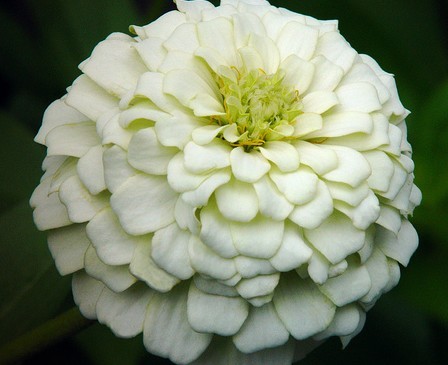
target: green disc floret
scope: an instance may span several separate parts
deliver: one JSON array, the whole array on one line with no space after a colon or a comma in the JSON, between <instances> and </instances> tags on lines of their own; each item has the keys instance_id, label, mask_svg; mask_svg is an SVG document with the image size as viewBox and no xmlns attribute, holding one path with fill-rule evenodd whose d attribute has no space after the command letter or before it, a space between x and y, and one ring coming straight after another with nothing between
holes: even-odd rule
<instances>
[{"instance_id":1,"label":"green disc floret","mask_svg":"<svg viewBox=\"0 0 448 365\"><path fill-rule=\"evenodd\" d=\"M236 124L239 137L237 141L230 143L234 146L242 146L247 150L263 145L267 141L280 140L288 137L287 131L291 130L295 118L302 113L302 104L297 90L293 87L284 83L284 73L281 69L274 74L266 74L262 69L255 69L248 72L242 73L236 68L227 68L216 77L219 88L223 98L223 103L226 114L221 116L213 116L212 121L222 126Z\"/></svg>"}]
</instances>

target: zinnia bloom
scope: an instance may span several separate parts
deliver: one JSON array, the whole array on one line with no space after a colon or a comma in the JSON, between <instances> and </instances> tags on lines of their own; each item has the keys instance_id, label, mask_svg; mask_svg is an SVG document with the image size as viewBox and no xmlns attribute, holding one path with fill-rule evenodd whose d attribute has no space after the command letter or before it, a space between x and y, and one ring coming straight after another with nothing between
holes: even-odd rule
<instances>
[{"instance_id":1,"label":"zinnia bloom","mask_svg":"<svg viewBox=\"0 0 448 365\"><path fill-rule=\"evenodd\" d=\"M408 113L399 100L393 76L383 71L371 57L358 54L339 33L336 21L322 21L275 7L262 0L222 0L218 8L206 1L177 1L178 11L171 11L147 26L130 28L135 37L115 32L97 46L90 57L79 66L83 73L72 85L64 97L50 105L35 141L48 146L44 177L31 198L37 228L48 231L49 246L61 275L73 274L73 295L83 315L108 325L117 336L132 337L142 332L145 348L178 364L290 365L330 336L339 336L344 346L362 329L366 313L380 296L396 285L400 276L399 264L406 266L418 243L417 233L407 219L422 197L414 182L411 146L407 141L405 118Z\"/></svg>"}]
</instances>

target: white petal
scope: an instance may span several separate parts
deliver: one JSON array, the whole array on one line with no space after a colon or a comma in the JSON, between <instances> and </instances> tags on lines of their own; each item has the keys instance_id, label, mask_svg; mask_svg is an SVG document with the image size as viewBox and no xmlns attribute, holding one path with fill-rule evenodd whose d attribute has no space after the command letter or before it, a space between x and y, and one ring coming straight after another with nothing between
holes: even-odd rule
<instances>
[{"instance_id":1,"label":"white petal","mask_svg":"<svg viewBox=\"0 0 448 365\"><path fill-rule=\"evenodd\" d=\"M135 285L121 293L116 293L106 288L102 292L96 305L96 309L99 322L108 325L117 336L127 338L137 336L142 330L148 304L153 294L151 290L142 285Z\"/></svg>"},{"instance_id":2,"label":"white petal","mask_svg":"<svg viewBox=\"0 0 448 365\"><path fill-rule=\"evenodd\" d=\"M332 336L346 336L351 334L357 330L361 318L361 314L362 310L358 308L357 304L351 304L337 309L335 316L331 324L326 330L314 337L315 340L325 339Z\"/></svg>"},{"instance_id":3,"label":"white petal","mask_svg":"<svg viewBox=\"0 0 448 365\"><path fill-rule=\"evenodd\" d=\"M118 217L124 230L131 234L138 235L153 232L168 225L174 221L174 209L177 198L177 194L170 188L164 177L137 175L128 179L110 198L110 203L114 211Z\"/></svg>"},{"instance_id":4,"label":"white petal","mask_svg":"<svg viewBox=\"0 0 448 365\"><path fill-rule=\"evenodd\" d=\"M235 334L241 327L248 315L249 308L247 303L244 299L237 297L229 297L207 294L196 288L193 281L190 286L187 305L188 309L188 320L194 330L198 332L207 333L215 333L224 336L229 336Z\"/></svg>"},{"instance_id":5,"label":"white petal","mask_svg":"<svg viewBox=\"0 0 448 365\"><path fill-rule=\"evenodd\" d=\"M329 91L333 91L337 86L340 82L344 74L343 69L323 56L319 56L314 58L311 62L315 65L315 70L313 79L309 87L308 92L324 90Z\"/></svg>"},{"instance_id":6,"label":"white petal","mask_svg":"<svg viewBox=\"0 0 448 365\"><path fill-rule=\"evenodd\" d=\"M294 145L298 151L300 157L301 163L302 163L312 168L317 174L322 175L330 171L335 169L338 165L338 160L337 156L335 152L329 149L322 148L318 145L304 141L298 141L294 143Z\"/></svg>"},{"instance_id":7,"label":"white petal","mask_svg":"<svg viewBox=\"0 0 448 365\"><path fill-rule=\"evenodd\" d=\"M312 113L304 113L296 117L294 121L294 132L293 137L301 137L313 132L321 129L323 125L323 121L322 117L318 114ZM299 155L300 158L300 152Z\"/></svg>"},{"instance_id":8,"label":"white petal","mask_svg":"<svg viewBox=\"0 0 448 365\"><path fill-rule=\"evenodd\" d=\"M134 253L135 248L140 239L134 236L131 236L124 232L116 216L110 208L106 208L100 212L87 224L86 231L89 239L95 248L98 255L103 262L110 265L122 265L130 263Z\"/></svg>"},{"instance_id":9,"label":"white petal","mask_svg":"<svg viewBox=\"0 0 448 365\"><path fill-rule=\"evenodd\" d=\"M363 154L369 163L371 167L372 173L367 181L370 188L381 192L385 192L389 190L390 185L392 177L394 173L394 166L389 156L383 152L379 151L368 151Z\"/></svg>"},{"instance_id":10,"label":"white petal","mask_svg":"<svg viewBox=\"0 0 448 365\"><path fill-rule=\"evenodd\" d=\"M333 319L335 312L335 307L333 303L320 292L314 283L309 280L302 280L295 274L283 274L282 278L274 296L274 304L278 314L284 325L294 338L300 340L305 339L327 328Z\"/></svg>"},{"instance_id":11,"label":"white petal","mask_svg":"<svg viewBox=\"0 0 448 365\"><path fill-rule=\"evenodd\" d=\"M232 278L237 272L233 260L227 259L220 256L202 243L196 236L192 235L189 242L189 254L192 267L198 272L216 279L225 280Z\"/></svg>"},{"instance_id":12,"label":"white petal","mask_svg":"<svg viewBox=\"0 0 448 365\"><path fill-rule=\"evenodd\" d=\"M240 296L239 295L235 288L232 286L225 285L224 283L217 281L213 279L208 279L203 276L199 274L194 276L194 283L199 290L205 293L216 295L232 297Z\"/></svg>"},{"instance_id":13,"label":"white petal","mask_svg":"<svg viewBox=\"0 0 448 365\"><path fill-rule=\"evenodd\" d=\"M355 331L349 335L343 336L340 337L341 342L344 350L346 346L347 346L352 339L361 332L364 326L366 319L366 314L363 309L359 311L360 317L360 319L357 327Z\"/></svg>"},{"instance_id":14,"label":"white petal","mask_svg":"<svg viewBox=\"0 0 448 365\"><path fill-rule=\"evenodd\" d=\"M74 301L83 315L89 319L97 319L96 310L96 305L100 295L105 288L105 286L102 282L95 279L86 274L83 270L73 275L72 284L72 289Z\"/></svg>"},{"instance_id":15,"label":"white petal","mask_svg":"<svg viewBox=\"0 0 448 365\"><path fill-rule=\"evenodd\" d=\"M332 146L322 145L321 148L327 148L332 150L337 154L338 160L338 167L322 176L327 180L346 183L353 187L357 186L367 179L371 173L371 168L364 156L358 152L351 149L339 146Z\"/></svg>"},{"instance_id":16,"label":"white petal","mask_svg":"<svg viewBox=\"0 0 448 365\"><path fill-rule=\"evenodd\" d=\"M184 157L182 151L176 155L176 156L172 158L168 166L167 172L168 174L167 178L170 185L173 189L179 192L185 192L193 190L199 187L201 183L205 181L210 175L208 174L194 174L187 171L184 165Z\"/></svg>"},{"instance_id":17,"label":"white petal","mask_svg":"<svg viewBox=\"0 0 448 365\"><path fill-rule=\"evenodd\" d=\"M121 96L129 90L134 88L140 75L147 71L146 67L142 62L137 52L132 46L135 41L129 36L128 40L111 38L107 39L96 46L91 56L86 62L82 64L81 70L99 85L114 95Z\"/></svg>"},{"instance_id":18,"label":"white petal","mask_svg":"<svg viewBox=\"0 0 448 365\"><path fill-rule=\"evenodd\" d=\"M276 269L272 266L268 260L252 258L244 256L237 256L234 261L237 269L243 278L250 278L255 277L258 275L267 275L275 273Z\"/></svg>"},{"instance_id":19,"label":"white petal","mask_svg":"<svg viewBox=\"0 0 448 365\"><path fill-rule=\"evenodd\" d=\"M386 205L381 205L380 210L380 215L376 223L397 235L401 227L402 222L401 220L401 216L400 212L396 209L390 206Z\"/></svg>"},{"instance_id":20,"label":"white petal","mask_svg":"<svg viewBox=\"0 0 448 365\"><path fill-rule=\"evenodd\" d=\"M237 147L232 150L230 155L230 159L232 170L232 172L236 179L244 182L253 183L261 179L269 170L271 166L266 160L258 151L254 150L250 152L245 152L242 147Z\"/></svg>"},{"instance_id":21,"label":"white petal","mask_svg":"<svg viewBox=\"0 0 448 365\"><path fill-rule=\"evenodd\" d=\"M53 129L59 126L67 124L73 124L90 121L88 120L90 119L75 109L67 105L63 99L58 99L51 104L45 111L43 118L42 126L40 127L39 131L34 140L41 144L46 144L46 137L49 132Z\"/></svg>"},{"instance_id":22,"label":"white petal","mask_svg":"<svg viewBox=\"0 0 448 365\"><path fill-rule=\"evenodd\" d=\"M101 145L97 145L99 146L92 147L84 156L80 158L77 165L77 169L78 175L83 184L84 184L92 195L98 194L106 189L105 179L104 178L103 155L103 149Z\"/></svg>"},{"instance_id":23,"label":"white petal","mask_svg":"<svg viewBox=\"0 0 448 365\"><path fill-rule=\"evenodd\" d=\"M163 61L165 57L167 52L163 45L165 39L160 38L156 37L149 37L138 42L133 46L138 53L142 61L146 66L148 70L154 71L158 70L159 66Z\"/></svg>"},{"instance_id":24,"label":"white petal","mask_svg":"<svg viewBox=\"0 0 448 365\"><path fill-rule=\"evenodd\" d=\"M109 94L103 89L93 82L90 78L85 75L82 75L75 80L70 89L67 96L66 103L83 114L87 116L90 120L95 121L103 114L112 109L117 107L118 103L118 99Z\"/></svg>"},{"instance_id":25,"label":"white petal","mask_svg":"<svg viewBox=\"0 0 448 365\"><path fill-rule=\"evenodd\" d=\"M237 284L236 288L238 292L243 298L248 299L264 296L268 295L273 293L279 282L280 275L279 273L275 273L270 275L260 275L253 278L243 279Z\"/></svg>"},{"instance_id":26,"label":"white petal","mask_svg":"<svg viewBox=\"0 0 448 365\"><path fill-rule=\"evenodd\" d=\"M327 296L335 304L340 307L353 302L361 298L368 293L371 287L371 282L369 274L365 266L352 267L351 264L348 269L341 275L327 280L323 285L319 286L319 290Z\"/></svg>"},{"instance_id":27,"label":"white petal","mask_svg":"<svg viewBox=\"0 0 448 365\"><path fill-rule=\"evenodd\" d=\"M280 62L280 56L279 51L277 47L273 41L268 37L264 37L252 34L249 40L249 45L256 49L264 61L264 70L267 74L271 74L275 73L278 69Z\"/></svg>"},{"instance_id":28,"label":"white petal","mask_svg":"<svg viewBox=\"0 0 448 365\"><path fill-rule=\"evenodd\" d=\"M369 194L369 188L366 183L362 184L355 188L352 187L346 184L333 182L327 182L327 186L333 199L341 201L355 207L359 205Z\"/></svg>"},{"instance_id":29,"label":"white petal","mask_svg":"<svg viewBox=\"0 0 448 365\"><path fill-rule=\"evenodd\" d=\"M54 155L63 155L77 157L81 157L90 150L89 149L97 145L102 144L96 132L95 124L91 122L82 122L84 123L68 124L57 127L51 130L46 137L46 143L48 147L47 153L49 156Z\"/></svg>"},{"instance_id":30,"label":"white petal","mask_svg":"<svg viewBox=\"0 0 448 365\"><path fill-rule=\"evenodd\" d=\"M134 135L129 144L128 151L128 161L133 167L148 174L163 175L167 173L167 166L178 150L172 147L166 147L160 144L155 133L154 128L147 128L139 131Z\"/></svg>"},{"instance_id":31,"label":"white petal","mask_svg":"<svg viewBox=\"0 0 448 365\"><path fill-rule=\"evenodd\" d=\"M338 210L342 212L349 217L352 221L354 226L359 229L365 230L376 221L380 215L380 203L378 199L374 193L369 190L368 195L357 207L352 207L347 204L343 202L335 202L334 207Z\"/></svg>"},{"instance_id":32,"label":"white petal","mask_svg":"<svg viewBox=\"0 0 448 365\"><path fill-rule=\"evenodd\" d=\"M208 21L203 21L197 24L197 28L198 36L201 46L211 48L217 50L221 55L228 65L233 65L237 66L236 59L236 50L234 46L233 25L228 19L221 17L216 19Z\"/></svg>"},{"instance_id":33,"label":"white petal","mask_svg":"<svg viewBox=\"0 0 448 365\"><path fill-rule=\"evenodd\" d=\"M275 347L282 345L288 341L289 334L279 318L272 302L259 308L251 308L249 315L241 329L233 338L233 341L239 350L246 353L250 353L268 348Z\"/></svg>"},{"instance_id":34,"label":"white petal","mask_svg":"<svg viewBox=\"0 0 448 365\"><path fill-rule=\"evenodd\" d=\"M207 126L200 127L194 130L192 134L192 138L193 142L199 145L206 145L210 143L225 127L225 126L219 127L221 126L215 125L205 125Z\"/></svg>"},{"instance_id":35,"label":"white petal","mask_svg":"<svg viewBox=\"0 0 448 365\"><path fill-rule=\"evenodd\" d=\"M197 128L203 126L200 120L192 115L174 110L173 112L173 116L162 120L158 121L155 126L156 133L159 140L165 146L177 147L181 150L191 139L191 133Z\"/></svg>"},{"instance_id":36,"label":"white petal","mask_svg":"<svg viewBox=\"0 0 448 365\"><path fill-rule=\"evenodd\" d=\"M339 213L334 213L317 228L309 230L305 230L305 236L331 263L336 264L345 259L346 257L362 248L364 244L365 236L365 232L354 227L351 221L343 215Z\"/></svg>"},{"instance_id":37,"label":"white petal","mask_svg":"<svg viewBox=\"0 0 448 365\"><path fill-rule=\"evenodd\" d=\"M183 193L182 198L185 202L195 207L201 207L207 205L210 197L215 191L219 187L229 182L231 177L230 169L224 169L217 172L213 174L201 183L195 190Z\"/></svg>"},{"instance_id":38,"label":"white petal","mask_svg":"<svg viewBox=\"0 0 448 365\"><path fill-rule=\"evenodd\" d=\"M200 237L203 243L220 255L225 258L232 258L239 254L234 245L229 223L219 212L214 201L203 208L200 213L201 223L201 227Z\"/></svg>"},{"instance_id":39,"label":"white petal","mask_svg":"<svg viewBox=\"0 0 448 365\"><path fill-rule=\"evenodd\" d=\"M340 34L338 31L325 33L321 38L320 36L316 51L316 55L322 55L332 62L340 67L346 72L352 67L354 61L357 56L357 53Z\"/></svg>"},{"instance_id":40,"label":"white petal","mask_svg":"<svg viewBox=\"0 0 448 365\"><path fill-rule=\"evenodd\" d=\"M84 256L87 249L90 245L90 242L86 235L86 230L85 225L70 225L70 226L57 229L58 230L51 230L48 234L48 243L50 251L55 261L56 267L61 275L65 275L70 274L82 269L84 266Z\"/></svg>"},{"instance_id":41,"label":"white petal","mask_svg":"<svg viewBox=\"0 0 448 365\"><path fill-rule=\"evenodd\" d=\"M280 68L285 72L285 76L283 80L283 84L293 86L299 93L299 95L303 95L307 90L314 76L315 66L310 62L305 61L295 55L292 54L282 61Z\"/></svg>"},{"instance_id":42,"label":"white petal","mask_svg":"<svg viewBox=\"0 0 448 365\"><path fill-rule=\"evenodd\" d=\"M369 303L373 301L377 298L382 294L384 289L387 285L390 279L389 270L389 265L386 256L382 253L380 249L374 249L372 254L365 264L370 276L372 285L370 291L363 297L361 299L362 302Z\"/></svg>"},{"instance_id":43,"label":"white petal","mask_svg":"<svg viewBox=\"0 0 448 365\"><path fill-rule=\"evenodd\" d=\"M275 183L280 192L282 192L289 201L294 204L301 205L309 202L315 197L318 187L318 182L319 180L316 175L309 169L305 167L302 167L293 173L282 173L275 169L271 170L270 175L271 178Z\"/></svg>"},{"instance_id":44,"label":"white petal","mask_svg":"<svg viewBox=\"0 0 448 365\"><path fill-rule=\"evenodd\" d=\"M242 223L232 222L230 226L234 244L236 248L241 254L257 258L269 258L273 256L280 246L283 236L284 222L271 220L260 215L251 221Z\"/></svg>"},{"instance_id":45,"label":"white petal","mask_svg":"<svg viewBox=\"0 0 448 365\"><path fill-rule=\"evenodd\" d=\"M330 262L323 256L318 252L314 252L312 256L309 261L308 270L309 277L317 284L322 284L326 282L329 276Z\"/></svg>"},{"instance_id":46,"label":"white petal","mask_svg":"<svg viewBox=\"0 0 448 365\"><path fill-rule=\"evenodd\" d=\"M283 236L283 240L279 250L277 252L270 260L271 264L279 271L286 272L298 268L309 260L313 252L305 243L299 230L294 224L286 224Z\"/></svg>"},{"instance_id":47,"label":"white petal","mask_svg":"<svg viewBox=\"0 0 448 365\"><path fill-rule=\"evenodd\" d=\"M304 205L296 206L289 217L293 222L302 227L309 229L313 229L319 226L326 218L332 214L333 210L333 201L328 189L325 184L325 183L319 180L317 186L316 197L312 200Z\"/></svg>"},{"instance_id":48,"label":"white petal","mask_svg":"<svg viewBox=\"0 0 448 365\"><path fill-rule=\"evenodd\" d=\"M108 194L107 192L94 196L93 197L83 185L78 176L72 176L63 183L61 184L59 194L61 201L66 207L71 221L76 223L80 223L88 221L94 217L97 213L108 205Z\"/></svg>"},{"instance_id":49,"label":"white petal","mask_svg":"<svg viewBox=\"0 0 448 365\"><path fill-rule=\"evenodd\" d=\"M334 106L338 104L339 102L338 98L334 92L330 91L323 90L321 91L315 91L307 94L303 99L303 111L306 113L311 113L322 114L330 109Z\"/></svg>"},{"instance_id":50,"label":"white petal","mask_svg":"<svg viewBox=\"0 0 448 365\"><path fill-rule=\"evenodd\" d=\"M215 191L215 195L218 207L223 216L228 219L241 222L248 222L256 216L258 211L258 199L254 189L250 184L241 182L232 179L229 183L220 187Z\"/></svg>"},{"instance_id":51,"label":"white petal","mask_svg":"<svg viewBox=\"0 0 448 365\"><path fill-rule=\"evenodd\" d=\"M418 236L416 230L408 220L402 220L402 224L397 237L391 232L380 227L377 228L377 234L375 242L385 255L401 263L403 266L407 266L411 257L418 245Z\"/></svg>"},{"instance_id":52,"label":"white petal","mask_svg":"<svg viewBox=\"0 0 448 365\"><path fill-rule=\"evenodd\" d=\"M132 168L127 161L127 156L126 152L121 147L117 146L113 146L110 148L105 150L103 155L104 171L104 175L106 184L109 191L113 193L126 181L131 177L137 174L137 171Z\"/></svg>"},{"instance_id":53,"label":"white petal","mask_svg":"<svg viewBox=\"0 0 448 365\"><path fill-rule=\"evenodd\" d=\"M155 294L149 303L145 320L143 338L144 344L148 351L156 355L167 357L174 362L179 363L188 363L195 360L207 347L211 341L212 335L194 331L189 324L187 314L187 288L184 284L176 287L167 294Z\"/></svg>"},{"instance_id":54,"label":"white petal","mask_svg":"<svg viewBox=\"0 0 448 365\"><path fill-rule=\"evenodd\" d=\"M186 15L178 11L171 11L164 14L156 20L141 28L142 32L148 37L157 37L167 39L172 32L180 25L186 22Z\"/></svg>"},{"instance_id":55,"label":"white petal","mask_svg":"<svg viewBox=\"0 0 448 365\"><path fill-rule=\"evenodd\" d=\"M268 142L263 145L263 147L259 147L260 152L264 157L272 162L283 172L288 172L295 171L299 167L300 161L297 151L293 146L288 143L277 141Z\"/></svg>"},{"instance_id":56,"label":"white petal","mask_svg":"<svg viewBox=\"0 0 448 365\"><path fill-rule=\"evenodd\" d=\"M174 30L170 37L163 43L163 47L169 51L181 51L193 54L195 50L199 47L199 42L197 36L197 31L196 24L188 22L180 25L176 28ZM182 3L190 4L189 2L183 1ZM208 1L202 3L209 5Z\"/></svg>"},{"instance_id":57,"label":"white petal","mask_svg":"<svg viewBox=\"0 0 448 365\"><path fill-rule=\"evenodd\" d=\"M367 134L371 132L373 128L373 123L372 118L369 114L357 112L342 112L340 113L333 113L323 118L323 127L320 129L306 136L307 139L313 138L330 137L338 137L358 133L363 133Z\"/></svg>"},{"instance_id":58,"label":"white petal","mask_svg":"<svg viewBox=\"0 0 448 365\"><path fill-rule=\"evenodd\" d=\"M106 284L110 289L116 292L122 292L131 286L137 280L134 276L130 274L129 269L127 265L117 266L105 265L98 257L93 246L90 246L86 251L84 264L86 272L88 275Z\"/></svg>"},{"instance_id":59,"label":"white petal","mask_svg":"<svg viewBox=\"0 0 448 365\"><path fill-rule=\"evenodd\" d=\"M189 260L188 247L190 236L191 235L188 231L180 230L176 222L166 227L155 232L152 242L152 249L150 255L161 268L180 279L185 280L191 277L194 273Z\"/></svg>"},{"instance_id":60,"label":"white petal","mask_svg":"<svg viewBox=\"0 0 448 365\"><path fill-rule=\"evenodd\" d=\"M231 146L217 139L206 145L198 145L193 142L189 142L184 149L184 164L186 169L193 173L199 174L208 172L212 170L224 168L230 165L230 156Z\"/></svg>"},{"instance_id":61,"label":"white petal","mask_svg":"<svg viewBox=\"0 0 448 365\"><path fill-rule=\"evenodd\" d=\"M256 34L262 36L266 36L266 30L260 18L254 14L248 13L237 13L232 15L234 31L235 39L235 44L238 50L242 46L246 46L252 34ZM235 2L233 5L234 6L238 5ZM221 5L224 3L222 1Z\"/></svg>"},{"instance_id":62,"label":"white petal","mask_svg":"<svg viewBox=\"0 0 448 365\"><path fill-rule=\"evenodd\" d=\"M382 107L378 97L377 91L372 84L365 82L354 82L354 83L343 85L336 90L337 99L338 97L342 109L348 111L353 111L369 113L380 110Z\"/></svg>"},{"instance_id":63,"label":"white petal","mask_svg":"<svg viewBox=\"0 0 448 365\"><path fill-rule=\"evenodd\" d=\"M384 193L378 194L386 198L392 200L396 198L400 191L406 183L408 176L408 174L401 164L398 163L395 159L391 159L394 167L394 171L391 179L390 180L390 185L388 190Z\"/></svg>"},{"instance_id":64,"label":"white petal","mask_svg":"<svg viewBox=\"0 0 448 365\"><path fill-rule=\"evenodd\" d=\"M289 202L279 190L268 176L265 176L258 181L253 185L258 197L259 205L260 212L265 216L271 218L275 220L284 220L290 214L293 209L293 204Z\"/></svg>"},{"instance_id":65,"label":"white petal","mask_svg":"<svg viewBox=\"0 0 448 365\"><path fill-rule=\"evenodd\" d=\"M61 203L59 196L60 195L56 192L49 195L47 194L46 198L36 206L33 212L33 219L36 225L39 230L47 230L61 227L69 225L73 223L69 218L67 209L65 205Z\"/></svg>"},{"instance_id":66,"label":"white petal","mask_svg":"<svg viewBox=\"0 0 448 365\"><path fill-rule=\"evenodd\" d=\"M318 40L319 31L318 30L295 21L291 21L285 25L279 35L276 43L281 55L281 59L284 59L292 53L305 60L309 60L314 54Z\"/></svg>"}]
</instances>

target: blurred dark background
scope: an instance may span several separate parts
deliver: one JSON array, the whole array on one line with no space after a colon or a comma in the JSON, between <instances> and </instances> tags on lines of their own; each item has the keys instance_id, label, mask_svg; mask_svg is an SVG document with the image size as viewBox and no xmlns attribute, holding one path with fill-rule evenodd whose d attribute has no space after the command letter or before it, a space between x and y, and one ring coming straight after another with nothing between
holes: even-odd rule
<instances>
[{"instance_id":1,"label":"blurred dark background","mask_svg":"<svg viewBox=\"0 0 448 365\"><path fill-rule=\"evenodd\" d=\"M407 120L416 166L416 182L423 192L423 201L412 220L420 235L420 247L408 267L402 270L402 278L398 287L381 299L369 314L363 331L343 352L337 339L332 339L306 358L301 364L448 364L448 142L448 2L444 0L271 0L272 5L280 6L321 19L339 19L340 31L358 52L371 55L387 71L395 74L402 102L412 113ZM40 166L46 151L31 141L39 126L46 106L64 94L66 89L79 74L77 65L89 55L94 46L113 31L127 32L129 24L146 24L175 6L168 0L17 0L0 3L0 257L0 346L73 306L69 278L61 278L56 272L45 242L45 235L35 231L27 201L41 174ZM140 337L130 340L116 339L106 327L95 324L82 332L28 359L24 364L146 365L171 363L146 354Z\"/></svg>"}]
</instances>

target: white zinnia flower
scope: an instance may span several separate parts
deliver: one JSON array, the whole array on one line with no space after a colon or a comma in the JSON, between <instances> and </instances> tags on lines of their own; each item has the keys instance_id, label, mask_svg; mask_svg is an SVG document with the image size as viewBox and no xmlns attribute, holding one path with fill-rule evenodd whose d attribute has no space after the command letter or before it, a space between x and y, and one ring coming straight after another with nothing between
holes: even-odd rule
<instances>
[{"instance_id":1,"label":"white zinnia flower","mask_svg":"<svg viewBox=\"0 0 448 365\"><path fill-rule=\"evenodd\" d=\"M399 100L394 80L371 57L358 54L339 33L336 21L322 21L274 7L264 0L222 0L219 8L206 1L177 1L178 11L172 11L147 26L131 28L136 38L115 32L97 46L90 57L80 65L83 74L73 83L66 96L50 105L35 141L48 146L42 181L31 200L38 229L49 230L48 244L61 274L73 274L73 295L83 314L109 326L120 337L132 337L142 332L147 350L181 364L264 364L289 365L329 336L339 336L345 346L362 328L367 310L400 280L399 263L406 266L418 243L417 233L407 219L422 197L413 180L413 164L404 120L408 113Z\"/></svg>"}]
</instances>

